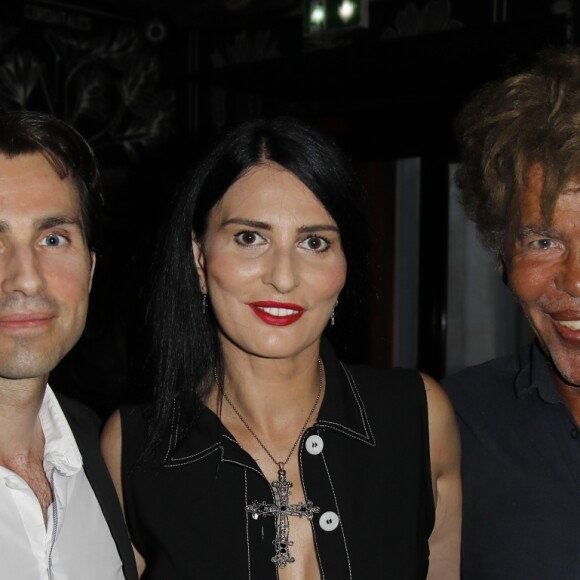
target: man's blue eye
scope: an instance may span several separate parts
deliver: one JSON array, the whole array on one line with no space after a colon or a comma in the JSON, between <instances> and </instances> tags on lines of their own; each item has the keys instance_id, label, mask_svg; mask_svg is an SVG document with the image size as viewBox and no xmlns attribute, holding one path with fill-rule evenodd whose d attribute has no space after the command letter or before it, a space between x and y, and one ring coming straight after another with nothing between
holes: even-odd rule
<instances>
[{"instance_id":1,"label":"man's blue eye","mask_svg":"<svg viewBox=\"0 0 580 580\"><path fill-rule=\"evenodd\" d=\"M53 234L49 234L42 239L41 245L55 247L62 245L66 240L63 235Z\"/></svg>"},{"instance_id":2,"label":"man's blue eye","mask_svg":"<svg viewBox=\"0 0 580 580\"><path fill-rule=\"evenodd\" d=\"M531 244L539 249L545 250L550 249L553 245L553 240L549 239L540 239L533 242Z\"/></svg>"}]
</instances>

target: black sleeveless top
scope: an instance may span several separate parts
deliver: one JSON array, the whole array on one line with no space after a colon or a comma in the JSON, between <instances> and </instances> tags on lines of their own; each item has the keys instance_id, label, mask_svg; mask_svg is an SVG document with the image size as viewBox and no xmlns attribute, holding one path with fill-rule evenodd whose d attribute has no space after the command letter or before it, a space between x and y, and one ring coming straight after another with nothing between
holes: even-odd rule
<instances>
[{"instance_id":1,"label":"black sleeveless top","mask_svg":"<svg viewBox=\"0 0 580 580\"><path fill-rule=\"evenodd\" d=\"M425 579L428 567L428 539L434 523L434 506L430 470L426 394L419 373L400 369L382 370L359 366L344 366L336 358L329 344L324 345L321 352L327 375L327 386L317 422L303 436L298 449L304 494L321 510L311 521L321 575L325 580ZM244 508L254 500L273 502L271 487L255 463L209 409L205 409L194 428L177 448L170 439L162 467L138 462L146 432L146 423L140 407L121 408L123 447L122 471L127 522L135 545L147 562L146 580L265 580L277 578L277 570L271 559L274 554L275 525L273 517L253 518Z\"/></svg>"}]
</instances>

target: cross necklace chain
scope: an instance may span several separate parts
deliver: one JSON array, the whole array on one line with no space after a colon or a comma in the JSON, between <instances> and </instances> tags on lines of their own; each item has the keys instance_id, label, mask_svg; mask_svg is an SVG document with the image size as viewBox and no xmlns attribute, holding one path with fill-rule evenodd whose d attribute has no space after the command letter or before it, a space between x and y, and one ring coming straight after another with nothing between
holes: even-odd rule
<instances>
[{"instance_id":1,"label":"cross necklace chain","mask_svg":"<svg viewBox=\"0 0 580 580\"><path fill-rule=\"evenodd\" d=\"M311 521L313 514L319 512L320 508L314 505L311 500L294 504L289 503L290 489L294 484L286 478L286 472L285 468L305 431L318 405L321 396L323 384L323 368L322 361L318 358L319 384L316 399L298 436L291 448L284 462L277 461L237 409L229 398L216 376L216 380L224 398L246 428L278 468L278 480L271 482L271 486L274 498L274 503L269 503L265 501L259 502L255 500L250 504L245 506L245 510L256 520L260 517L272 516L275 518L276 536L273 542L275 549L275 554L270 560L281 568L285 568L287 564L294 562L295 558L291 556L289 548L294 543L289 540L289 516L305 517Z\"/></svg>"}]
</instances>

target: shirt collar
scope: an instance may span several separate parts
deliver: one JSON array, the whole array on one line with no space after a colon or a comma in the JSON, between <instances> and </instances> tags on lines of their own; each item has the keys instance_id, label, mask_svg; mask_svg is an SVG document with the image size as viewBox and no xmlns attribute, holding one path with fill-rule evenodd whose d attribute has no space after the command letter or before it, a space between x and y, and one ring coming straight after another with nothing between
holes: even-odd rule
<instances>
[{"instance_id":1,"label":"shirt collar","mask_svg":"<svg viewBox=\"0 0 580 580\"><path fill-rule=\"evenodd\" d=\"M526 349L520 353L520 369L515 380L515 387L516 393L519 398L525 398L535 391L546 402L552 404L563 402L556 389L555 383L553 375L554 371L550 360L546 356L536 342L528 349Z\"/></svg>"},{"instance_id":2,"label":"shirt collar","mask_svg":"<svg viewBox=\"0 0 580 580\"><path fill-rule=\"evenodd\" d=\"M349 369L340 362L330 342L323 337L321 344L320 354L325 368L327 386L315 426L333 430L366 444L375 445L375 440L367 416L365 407ZM246 455L216 415L206 407L203 407L194 427L177 448L173 443L176 439L177 424L174 425L172 436L164 461L165 466L174 466L193 462L202 459L215 451L219 451L224 459L243 463Z\"/></svg>"},{"instance_id":3,"label":"shirt collar","mask_svg":"<svg viewBox=\"0 0 580 580\"><path fill-rule=\"evenodd\" d=\"M44 468L48 474L53 466L63 475L73 475L82 469L82 457L71 429L52 389L47 385L43 400L38 415L45 438L44 461Z\"/></svg>"},{"instance_id":4,"label":"shirt collar","mask_svg":"<svg viewBox=\"0 0 580 580\"><path fill-rule=\"evenodd\" d=\"M364 403L361 398L353 376L348 368L340 362L330 342L323 338L320 350L326 373L327 387L318 417L316 425L337 431L362 442L374 445L374 438Z\"/></svg>"}]
</instances>

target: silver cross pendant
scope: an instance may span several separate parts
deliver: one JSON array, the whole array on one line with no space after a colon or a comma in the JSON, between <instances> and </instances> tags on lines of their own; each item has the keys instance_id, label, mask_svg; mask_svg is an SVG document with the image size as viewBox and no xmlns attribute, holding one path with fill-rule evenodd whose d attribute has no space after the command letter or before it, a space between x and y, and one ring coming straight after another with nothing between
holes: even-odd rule
<instances>
[{"instance_id":1,"label":"silver cross pendant","mask_svg":"<svg viewBox=\"0 0 580 580\"><path fill-rule=\"evenodd\" d=\"M275 547L275 554L270 560L282 569L288 564L294 562L295 558L290 553L290 546L294 543L289 538L289 516L305 517L311 520L314 513L318 513L321 509L313 504L312 500L295 504L289 504L290 489L294 485L286 477L286 473L283 463L279 464L278 480L271 483L275 503L259 502L255 500L245 507L246 512L250 513L255 521L261 516L275 516L276 537L273 542Z\"/></svg>"}]
</instances>

